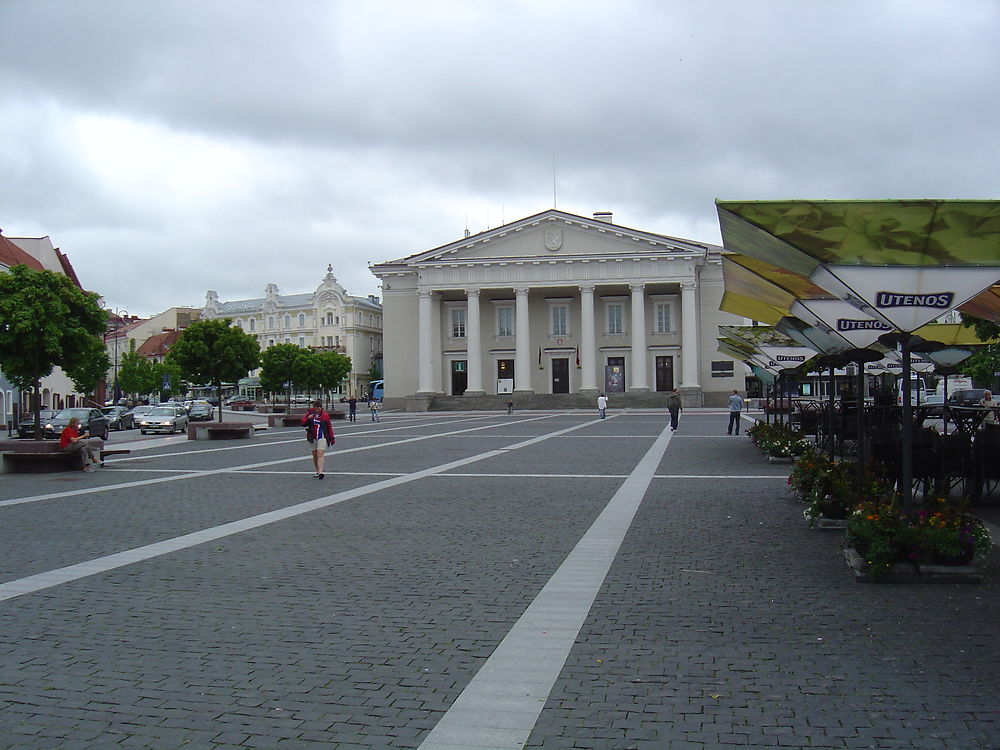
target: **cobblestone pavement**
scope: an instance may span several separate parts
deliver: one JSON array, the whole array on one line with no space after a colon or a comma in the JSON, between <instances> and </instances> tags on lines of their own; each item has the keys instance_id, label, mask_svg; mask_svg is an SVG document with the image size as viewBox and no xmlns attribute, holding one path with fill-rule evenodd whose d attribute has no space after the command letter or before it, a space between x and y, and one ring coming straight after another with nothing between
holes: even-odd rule
<instances>
[{"instance_id":1,"label":"cobblestone pavement","mask_svg":"<svg viewBox=\"0 0 1000 750\"><path fill-rule=\"evenodd\" d=\"M726 413L689 410L671 434L661 413L625 412L598 421L593 413L385 414L382 423L339 424L323 481L316 480L299 429L271 429L248 441L154 443L92 474L4 475L0 483L0 748L523 748L1000 748L997 635L1000 607L996 553L981 585L861 585L848 574L835 533L808 530L784 485L788 467L769 465L745 438L725 436ZM554 665L549 683L538 676ZM453 724L460 734L438 735Z\"/></svg>"}]
</instances>

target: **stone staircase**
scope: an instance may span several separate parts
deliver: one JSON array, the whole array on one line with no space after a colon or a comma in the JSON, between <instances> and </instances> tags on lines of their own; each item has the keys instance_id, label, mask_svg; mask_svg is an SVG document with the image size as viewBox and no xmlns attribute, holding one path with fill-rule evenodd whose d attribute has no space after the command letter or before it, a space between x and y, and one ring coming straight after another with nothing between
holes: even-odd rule
<instances>
[{"instance_id":1,"label":"stone staircase","mask_svg":"<svg viewBox=\"0 0 1000 750\"><path fill-rule=\"evenodd\" d=\"M515 411L522 410L596 409L596 395L574 394L515 394L509 395L457 396L437 396L431 397L425 408L429 411L506 411L508 401L513 401ZM631 408L654 408L666 411L665 404L667 393L608 393L609 410Z\"/></svg>"}]
</instances>

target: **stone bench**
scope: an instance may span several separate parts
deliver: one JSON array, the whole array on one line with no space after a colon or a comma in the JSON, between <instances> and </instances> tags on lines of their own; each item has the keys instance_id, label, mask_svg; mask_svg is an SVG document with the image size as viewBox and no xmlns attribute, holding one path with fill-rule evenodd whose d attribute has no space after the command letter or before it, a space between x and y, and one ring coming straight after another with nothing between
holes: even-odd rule
<instances>
[{"instance_id":1,"label":"stone bench","mask_svg":"<svg viewBox=\"0 0 1000 750\"><path fill-rule=\"evenodd\" d=\"M58 441L14 440L0 441L0 473L41 473L82 470L82 458L79 452L68 453L61 450ZM104 441L99 438L87 438L83 440L103 462L105 456L113 453L130 452L126 450L111 451L104 450Z\"/></svg>"},{"instance_id":2,"label":"stone bench","mask_svg":"<svg viewBox=\"0 0 1000 750\"><path fill-rule=\"evenodd\" d=\"M251 422L201 422L199 423L188 423L187 436L189 440L232 439L247 439L252 438L256 428Z\"/></svg>"}]
</instances>

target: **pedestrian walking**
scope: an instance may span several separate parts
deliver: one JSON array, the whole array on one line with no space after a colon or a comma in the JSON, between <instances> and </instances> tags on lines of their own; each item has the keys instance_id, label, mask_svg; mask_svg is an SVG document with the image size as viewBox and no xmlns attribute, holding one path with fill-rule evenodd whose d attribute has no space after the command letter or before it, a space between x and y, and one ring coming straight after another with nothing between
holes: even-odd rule
<instances>
[{"instance_id":1,"label":"pedestrian walking","mask_svg":"<svg viewBox=\"0 0 1000 750\"><path fill-rule=\"evenodd\" d=\"M79 453L82 460L84 472L93 471L96 461L93 451L83 440L89 435L85 429L80 429L78 418L72 417L62 431L60 437L60 449L66 453Z\"/></svg>"},{"instance_id":2,"label":"pedestrian walking","mask_svg":"<svg viewBox=\"0 0 1000 750\"><path fill-rule=\"evenodd\" d=\"M350 422L356 422L357 408L357 399L355 396L351 395L348 400L349 414L348 414Z\"/></svg>"},{"instance_id":3,"label":"pedestrian walking","mask_svg":"<svg viewBox=\"0 0 1000 750\"><path fill-rule=\"evenodd\" d=\"M729 398L729 407L730 413L727 434L731 434L740 435L740 430L741 413L743 406L743 400L739 395L737 390L733 390L732 394Z\"/></svg>"},{"instance_id":4,"label":"pedestrian walking","mask_svg":"<svg viewBox=\"0 0 1000 750\"><path fill-rule=\"evenodd\" d=\"M377 399L372 398L369 402L369 407L371 414L371 418L373 422L380 422L379 415L380 404Z\"/></svg>"},{"instance_id":5,"label":"pedestrian walking","mask_svg":"<svg viewBox=\"0 0 1000 750\"><path fill-rule=\"evenodd\" d=\"M601 420L606 417L606 411L608 403L608 400L605 394L603 392L598 395L597 401L597 406Z\"/></svg>"},{"instance_id":6,"label":"pedestrian walking","mask_svg":"<svg viewBox=\"0 0 1000 750\"><path fill-rule=\"evenodd\" d=\"M679 414L683 409L678 389L674 388L671 393L667 395L667 407L670 414L670 425L672 430L676 431L679 420Z\"/></svg>"},{"instance_id":7,"label":"pedestrian walking","mask_svg":"<svg viewBox=\"0 0 1000 750\"><path fill-rule=\"evenodd\" d=\"M514 404L512 400L508 400L507 405L507 414L510 415L513 413Z\"/></svg>"},{"instance_id":8,"label":"pedestrian walking","mask_svg":"<svg viewBox=\"0 0 1000 750\"><path fill-rule=\"evenodd\" d=\"M306 429L306 438L309 443L315 470L315 478L323 480L324 476L324 461L326 448L335 443L335 438L329 414L323 410L321 401L316 400L303 418L302 424Z\"/></svg>"}]
</instances>

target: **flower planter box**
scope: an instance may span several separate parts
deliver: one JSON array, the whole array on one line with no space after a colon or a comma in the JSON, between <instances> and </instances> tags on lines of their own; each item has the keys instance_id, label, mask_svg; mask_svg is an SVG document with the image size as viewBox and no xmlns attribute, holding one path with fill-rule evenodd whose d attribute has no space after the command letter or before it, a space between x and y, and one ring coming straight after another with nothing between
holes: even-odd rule
<instances>
[{"instance_id":1,"label":"flower planter box","mask_svg":"<svg viewBox=\"0 0 1000 750\"><path fill-rule=\"evenodd\" d=\"M924 563L907 563L899 562L892 565L886 574L873 577L867 573L868 564L854 548L845 548L844 553L848 566L852 571L857 583L980 583L982 579L978 566L974 564L949 566Z\"/></svg>"}]
</instances>

